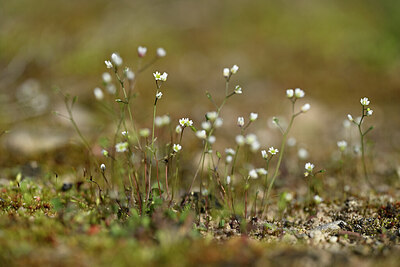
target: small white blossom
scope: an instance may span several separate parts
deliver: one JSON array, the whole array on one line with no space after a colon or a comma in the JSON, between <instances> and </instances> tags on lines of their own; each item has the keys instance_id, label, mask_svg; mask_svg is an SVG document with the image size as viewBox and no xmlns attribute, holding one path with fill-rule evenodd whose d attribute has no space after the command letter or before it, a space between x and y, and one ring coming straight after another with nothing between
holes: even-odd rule
<instances>
[{"instance_id":1,"label":"small white blossom","mask_svg":"<svg viewBox=\"0 0 400 267\"><path fill-rule=\"evenodd\" d=\"M226 79L227 78L230 76L230 72L229 68L224 68L223 71L223 75Z\"/></svg>"},{"instance_id":2,"label":"small white blossom","mask_svg":"<svg viewBox=\"0 0 400 267\"><path fill-rule=\"evenodd\" d=\"M250 113L250 121L254 122L258 117L258 113Z\"/></svg>"},{"instance_id":3,"label":"small white blossom","mask_svg":"<svg viewBox=\"0 0 400 267\"><path fill-rule=\"evenodd\" d=\"M263 168L257 168L256 171L258 175L265 175L269 172Z\"/></svg>"},{"instance_id":4,"label":"small white blossom","mask_svg":"<svg viewBox=\"0 0 400 267\"><path fill-rule=\"evenodd\" d=\"M105 64L108 69L113 68L113 66L111 62L111 61L106 60L105 63Z\"/></svg>"},{"instance_id":5,"label":"small white blossom","mask_svg":"<svg viewBox=\"0 0 400 267\"><path fill-rule=\"evenodd\" d=\"M160 47L159 49L158 47L156 51L157 57L165 57L166 55L166 51L165 49Z\"/></svg>"},{"instance_id":6,"label":"small white blossom","mask_svg":"<svg viewBox=\"0 0 400 267\"><path fill-rule=\"evenodd\" d=\"M240 146L244 145L245 143L245 139L243 135L237 135L235 138L236 143Z\"/></svg>"},{"instance_id":7,"label":"small white blossom","mask_svg":"<svg viewBox=\"0 0 400 267\"><path fill-rule=\"evenodd\" d=\"M347 147L347 142L344 140L340 141L338 141L337 144L338 148L342 151L344 151Z\"/></svg>"},{"instance_id":8,"label":"small white blossom","mask_svg":"<svg viewBox=\"0 0 400 267\"><path fill-rule=\"evenodd\" d=\"M302 148L301 147L298 151L298 157L301 159L307 159L309 155L308 151L306 149Z\"/></svg>"},{"instance_id":9,"label":"small white blossom","mask_svg":"<svg viewBox=\"0 0 400 267\"><path fill-rule=\"evenodd\" d=\"M100 167L100 168L103 173L106 169L106 168L105 164L101 164Z\"/></svg>"},{"instance_id":10,"label":"small white blossom","mask_svg":"<svg viewBox=\"0 0 400 267\"><path fill-rule=\"evenodd\" d=\"M289 202L293 199L293 197L292 193L289 192L285 194L285 199L288 203Z\"/></svg>"},{"instance_id":11,"label":"small white blossom","mask_svg":"<svg viewBox=\"0 0 400 267\"><path fill-rule=\"evenodd\" d=\"M123 131L121 132L122 136L128 136L128 131Z\"/></svg>"},{"instance_id":12,"label":"small white blossom","mask_svg":"<svg viewBox=\"0 0 400 267\"><path fill-rule=\"evenodd\" d=\"M210 111L212 112L207 112L206 114L206 118L211 121L215 121L217 119L218 115L219 114L215 111Z\"/></svg>"},{"instance_id":13,"label":"small white blossom","mask_svg":"<svg viewBox=\"0 0 400 267\"><path fill-rule=\"evenodd\" d=\"M110 83L112 81L112 77L111 76L108 72L106 72L102 74L102 78L105 83Z\"/></svg>"},{"instance_id":14,"label":"small white blossom","mask_svg":"<svg viewBox=\"0 0 400 267\"><path fill-rule=\"evenodd\" d=\"M246 135L246 144L250 145L255 142L257 141L257 136L255 134L249 133L251 134Z\"/></svg>"},{"instance_id":15,"label":"small white blossom","mask_svg":"<svg viewBox=\"0 0 400 267\"><path fill-rule=\"evenodd\" d=\"M245 117L238 117L237 121L237 125L240 127L243 127L245 123L244 118Z\"/></svg>"},{"instance_id":16,"label":"small white blossom","mask_svg":"<svg viewBox=\"0 0 400 267\"><path fill-rule=\"evenodd\" d=\"M214 125L217 129L218 128L222 126L223 124L223 119L219 117L215 120Z\"/></svg>"},{"instance_id":17,"label":"small white blossom","mask_svg":"<svg viewBox=\"0 0 400 267\"><path fill-rule=\"evenodd\" d=\"M212 126L210 122L208 121L203 121L201 125L203 129L207 131L211 129Z\"/></svg>"},{"instance_id":18,"label":"small white blossom","mask_svg":"<svg viewBox=\"0 0 400 267\"><path fill-rule=\"evenodd\" d=\"M235 94L242 94L242 88L238 85L236 85L234 91Z\"/></svg>"},{"instance_id":19,"label":"small white blossom","mask_svg":"<svg viewBox=\"0 0 400 267\"><path fill-rule=\"evenodd\" d=\"M165 71L161 76L161 81L165 82L167 79L168 75Z\"/></svg>"},{"instance_id":20,"label":"small white blossom","mask_svg":"<svg viewBox=\"0 0 400 267\"><path fill-rule=\"evenodd\" d=\"M296 140L294 137L290 137L289 139L288 137L287 144L290 148L291 147L295 146L297 141Z\"/></svg>"},{"instance_id":21,"label":"small white blossom","mask_svg":"<svg viewBox=\"0 0 400 267\"><path fill-rule=\"evenodd\" d=\"M115 146L116 152L125 152L127 150L128 146L128 142L120 142L122 143L117 143Z\"/></svg>"},{"instance_id":22,"label":"small white blossom","mask_svg":"<svg viewBox=\"0 0 400 267\"><path fill-rule=\"evenodd\" d=\"M179 124L183 127L189 127L193 125L193 121L188 118L183 118L179 119Z\"/></svg>"},{"instance_id":23,"label":"small white blossom","mask_svg":"<svg viewBox=\"0 0 400 267\"><path fill-rule=\"evenodd\" d=\"M118 66L122 65L123 61L121 57L120 57L118 53L112 53L111 58L112 62L117 66Z\"/></svg>"},{"instance_id":24,"label":"small white blossom","mask_svg":"<svg viewBox=\"0 0 400 267\"><path fill-rule=\"evenodd\" d=\"M254 179L257 179L258 177L257 171L254 169L253 169L249 171L249 176Z\"/></svg>"},{"instance_id":25,"label":"small white blossom","mask_svg":"<svg viewBox=\"0 0 400 267\"><path fill-rule=\"evenodd\" d=\"M170 117L168 115L164 115L160 118L162 118L162 125L166 125L170 124Z\"/></svg>"},{"instance_id":26,"label":"small white blossom","mask_svg":"<svg viewBox=\"0 0 400 267\"><path fill-rule=\"evenodd\" d=\"M134 72L130 70L130 69L126 67L124 70L124 74L127 79L131 81L134 80L135 76Z\"/></svg>"},{"instance_id":27,"label":"small white blossom","mask_svg":"<svg viewBox=\"0 0 400 267\"><path fill-rule=\"evenodd\" d=\"M216 137L214 136L209 136L208 141L210 144L214 144L216 140Z\"/></svg>"},{"instance_id":28,"label":"small white blossom","mask_svg":"<svg viewBox=\"0 0 400 267\"><path fill-rule=\"evenodd\" d=\"M114 84L107 84L106 89L109 94L115 94L117 89L116 88Z\"/></svg>"},{"instance_id":29,"label":"small white blossom","mask_svg":"<svg viewBox=\"0 0 400 267\"><path fill-rule=\"evenodd\" d=\"M98 100L102 100L104 97L103 91L99 88L95 88L94 91L95 98Z\"/></svg>"},{"instance_id":30,"label":"small white blossom","mask_svg":"<svg viewBox=\"0 0 400 267\"><path fill-rule=\"evenodd\" d=\"M351 114L348 114L347 117L349 121L354 121L354 120Z\"/></svg>"},{"instance_id":31,"label":"small white blossom","mask_svg":"<svg viewBox=\"0 0 400 267\"><path fill-rule=\"evenodd\" d=\"M159 116L155 117L155 118L154 122L155 126L159 127L163 126L163 121L162 117Z\"/></svg>"},{"instance_id":32,"label":"small white blossom","mask_svg":"<svg viewBox=\"0 0 400 267\"><path fill-rule=\"evenodd\" d=\"M147 48L145 47L139 46L138 49L138 55L139 57L143 57L145 56L147 52Z\"/></svg>"},{"instance_id":33,"label":"small white blossom","mask_svg":"<svg viewBox=\"0 0 400 267\"><path fill-rule=\"evenodd\" d=\"M239 69L240 68L236 65L233 65L230 71L231 71L232 74L236 74Z\"/></svg>"},{"instance_id":34,"label":"small white blossom","mask_svg":"<svg viewBox=\"0 0 400 267\"><path fill-rule=\"evenodd\" d=\"M160 91L156 93L156 97L157 99L161 99L163 94L162 93L161 91Z\"/></svg>"},{"instance_id":35,"label":"small white blossom","mask_svg":"<svg viewBox=\"0 0 400 267\"><path fill-rule=\"evenodd\" d=\"M292 89L287 89L286 91L286 95L288 98L292 98L294 95L294 90Z\"/></svg>"},{"instance_id":36,"label":"small white blossom","mask_svg":"<svg viewBox=\"0 0 400 267\"><path fill-rule=\"evenodd\" d=\"M308 172L312 172L314 168L314 164L313 164L309 162L305 164L305 168Z\"/></svg>"},{"instance_id":37,"label":"small white blossom","mask_svg":"<svg viewBox=\"0 0 400 267\"><path fill-rule=\"evenodd\" d=\"M268 152L272 155L276 155L279 151L279 150L273 147L270 147L268 150Z\"/></svg>"},{"instance_id":38,"label":"small white blossom","mask_svg":"<svg viewBox=\"0 0 400 267\"><path fill-rule=\"evenodd\" d=\"M177 125L175 129L175 131L178 135L179 134L182 132L182 127L179 125Z\"/></svg>"},{"instance_id":39,"label":"small white blossom","mask_svg":"<svg viewBox=\"0 0 400 267\"><path fill-rule=\"evenodd\" d=\"M228 186L231 182L231 176L227 176L226 179L226 183Z\"/></svg>"},{"instance_id":40,"label":"small white blossom","mask_svg":"<svg viewBox=\"0 0 400 267\"><path fill-rule=\"evenodd\" d=\"M139 134L140 136L145 138L149 136L150 134L150 130L148 128L144 128L139 130Z\"/></svg>"},{"instance_id":41,"label":"small white blossom","mask_svg":"<svg viewBox=\"0 0 400 267\"><path fill-rule=\"evenodd\" d=\"M102 152L103 156L108 157L109 154L107 150L103 149L102 148L101 154Z\"/></svg>"},{"instance_id":42,"label":"small white blossom","mask_svg":"<svg viewBox=\"0 0 400 267\"><path fill-rule=\"evenodd\" d=\"M261 145L260 144L257 140L253 142L250 146L250 150L253 152L254 152L258 151Z\"/></svg>"},{"instance_id":43,"label":"small white blossom","mask_svg":"<svg viewBox=\"0 0 400 267\"><path fill-rule=\"evenodd\" d=\"M301 107L301 111L304 113L308 111L309 109L310 111L310 106L311 108L310 104L307 103L305 104Z\"/></svg>"},{"instance_id":44,"label":"small white blossom","mask_svg":"<svg viewBox=\"0 0 400 267\"><path fill-rule=\"evenodd\" d=\"M227 163L231 163L233 161L233 157L231 155L227 155L226 157L226 161Z\"/></svg>"},{"instance_id":45,"label":"small white blossom","mask_svg":"<svg viewBox=\"0 0 400 267\"><path fill-rule=\"evenodd\" d=\"M156 81L159 80L161 80L161 73L157 71L154 73L153 74L153 75Z\"/></svg>"},{"instance_id":46,"label":"small white blossom","mask_svg":"<svg viewBox=\"0 0 400 267\"><path fill-rule=\"evenodd\" d=\"M177 153L182 149L182 146L179 144L174 144L173 147L174 152Z\"/></svg>"},{"instance_id":47,"label":"small white blossom","mask_svg":"<svg viewBox=\"0 0 400 267\"><path fill-rule=\"evenodd\" d=\"M207 137L206 131L204 130L199 130L196 132L196 136L201 139L206 139Z\"/></svg>"},{"instance_id":48,"label":"small white blossom","mask_svg":"<svg viewBox=\"0 0 400 267\"><path fill-rule=\"evenodd\" d=\"M319 195L315 195L314 197L314 201L318 204L322 202L323 200Z\"/></svg>"},{"instance_id":49,"label":"small white blossom","mask_svg":"<svg viewBox=\"0 0 400 267\"><path fill-rule=\"evenodd\" d=\"M366 106L370 104L370 102L368 98L366 97L362 98L360 101L361 105Z\"/></svg>"},{"instance_id":50,"label":"small white blossom","mask_svg":"<svg viewBox=\"0 0 400 267\"><path fill-rule=\"evenodd\" d=\"M369 108L367 110L367 116L372 116L373 112L373 110Z\"/></svg>"},{"instance_id":51,"label":"small white blossom","mask_svg":"<svg viewBox=\"0 0 400 267\"><path fill-rule=\"evenodd\" d=\"M226 148L225 151L226 154L229 155L235 155L236 153L234 149L230 148Z\"/></svg>"},{"instance_id":52,"label":"small white blossom","mask_svg":"<svg viewBox=\"0 0 400 267\"><path fill-rule=\"evenodd\" d=\"M262 157L265 159L269 158L268 157L267 151L266 150L262 150L261 153Z\"/></svg>"},{"instance_id":53,"label":"small white blossom","mask_svg":"<svg viewBox=\"0 0 400 267\"><path fill-rule=\"evenodd\" d=\"M305 92L301 89L300 88L296 88L294 92L295 97L298 98L303 98L305 96Z\"/></svg>"}]
</instances>

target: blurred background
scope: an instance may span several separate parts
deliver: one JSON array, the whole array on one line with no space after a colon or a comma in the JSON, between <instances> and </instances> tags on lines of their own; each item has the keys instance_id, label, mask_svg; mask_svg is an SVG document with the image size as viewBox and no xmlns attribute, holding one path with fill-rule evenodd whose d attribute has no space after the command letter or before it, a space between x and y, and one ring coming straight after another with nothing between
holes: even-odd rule
<instances>
[{"instance_id":1,"label":"blurred background","mask_svg":"<svg viewBox=\"0 0 400 267\"><path fill-rule=\"evenodd\" d=\"M125 64L135 71L138 63L137 49L139 45L149 48L144 63L152 60L158 47L166 48L167 56L159 60L138 77L136 89L138 96L134 103L134 111L140 127L151 127L152 105L155 87L152 73L156 70L169 72L168 80L163 87L164 97L159 103L158 114L170 114L174 126L180 117L191 117L198 126L206 113L214 108L204 94L207 89L219 102L224 94L224 81L221 69L237 64L241 68L233 78L231 86L242 85L244 94L231 99L223 112L225 130L218 132L222 147L231 146L238 131L235 125L237 116L247 117L250 112L259 112L259 119L250 130L258 134L263 147L279 146L279 133L268 126L272 116L287 117L291 104L285 97L285 89L299 87L305 90L306 97L302 103L309 102L313 108L296 122L293 133L299 146L306 148L311 153L309 161L330 161L337 141L348 137L341 126L348 113L358 116L361 108L360 97L369 96L374 114L366 123L376 127L369 136L371 142L370 151L382 164L382 172L395 170L399 164L400 138L400 2L392 0L336 0L297 0L265 1L215 0L193 1L186 0L110 1L96 1L19 0L17 1L0 1L0 130L9 130L1 138L2 151L0 157L2 166L12 168L17 163L33 170L36 164L52 158L57 166L82 161L81 157L74 156L73 152L79 153L77 138L69 122L51 112L56 111L65 114L62 97L53 90L58 87L65 93L80 96L75 109L78 123L93 142L105 132L104 123L110 123L93 96L93 88L102 86L101 74L106 71L104 60L108 60L112 52L119 52ZM10 175L3 170L2 176Z\"/></svg>"}]
</instances>

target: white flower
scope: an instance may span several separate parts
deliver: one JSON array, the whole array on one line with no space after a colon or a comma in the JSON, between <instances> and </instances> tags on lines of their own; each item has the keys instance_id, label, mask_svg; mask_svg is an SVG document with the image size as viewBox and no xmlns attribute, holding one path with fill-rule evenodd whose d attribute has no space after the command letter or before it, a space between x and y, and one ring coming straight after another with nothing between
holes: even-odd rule
<instances>
[{"instance_id":1,"label":"white flower","mask_svg":"<svg viewBox=\"0 0 400 267\"><path fill-rule=\"evenodd\" d=\"M318 204L322 202L323 200L319 195L315 195L314 197L314 201Z\"/></svg>"},{"instance_id":2,"label":"white flower","mask_svg":"<svg viewBox=\"0 0 400 267\"><path fill-rule=\"evenodd\" d=\"M216 140L216 137L214 136L209 136L208 141L210 144L214 144Z\"/></svg>"},{"instance_id":3,"label":"white flower","mask_svg":"<svg viewBox=\"0 0 400 267\"><path fill-rule=\"evenodd\" d=\"M102 78L105 83L110 83L112 79L111 75L107 72L106 72L102 74Z\"/></svg>"},{"instance_id":4,"label":"white flower","mask_svg":"<svg viewBox=\"0 0 400 267\"><path fill-rule=\"evenodd\" d=\"M291 147L295 146L297 141L296 140L294 137L290 137L289 139L288 137L287 144L290 148Z\"/></svg>"},{"instance_id":5,"label":"white flower","mask_svg":"<svg viewBox=\"0 0 400 267\"><path fill-rule=\"evenodd\" d=\"M294 90L292 89L287 89L286 91L286 95L288 98L292 98L294 95Z\"/></svg>"},{"instance_id":6,"label":"white flower","mask_svg":"<svg viewBox=\"0 0 400 267\"><path fill-rule=\"evenodd\" d=\"M367 116L372 116L373 112L373 110L369 108L367 108Z\"/></svg>"},{"instance_id":7,"label":"white flower","mask_svg":"<svg viewBox=\"0 0 400 267\"><path fill-rule=\"evenodd\" d=\"M239 69L240 68L236 65L233 65L230 71L231 71L232 74L236 74Z\"/></svg>"},{"instance_id":8,"label":"white flower","mask_svg":"<svg viewBox=\"0 0 400 267\"><path fill-rule=\"evenodd\" d=\"M227 176L226 179L226 183L228 186L231 182L231 176Z\"/></svg>"},{"instance_id":9,"label":"white flower","mask_svg":"<svg viewBox=\"0 0 400 267\"><path fill-rule=\"evenodd\" d=\"M289 202L293 199L293 197L292 193L289 192L285 194L285 199L288 203Z\"/></svg>"},{"instance_id":10,"label":"white flower","mask_svg":"<svg viewBox=\"0 0 400 267\"><path fill-rule=\"evenodd\" d=\"M139 46L138 49L138 56L140 57L144 57L146 55L147 49L146 47Z\"/></svg>"},{"instance_id":11,"label":"white flower","mask_svg":"<svg viewBox=\"0 0 400 267\"><path fill-rule=\"evenodd\" d=\"M303 98L305 96L305 92L299 88L296 88L294 92L295 97L298 98Z\"/></svg>"},{"instance_id":12,"label":"white flower","mask_svg":"<svg viewBox=\"0 0 400 267\"><path fill-rule=\"evenodd\" d=\"M161 81L165 82L167 79L168 75L165 71L161 76Z\"/></svg>"},{"instance_id":13,"label":"white flower","mask_svg":"<svg viewBox=\"0 0 400 267\"><path fill-rule=\"evenodd\" d=\"M230 148L226 148L225 151L226 154L229 155L235 155L236 153L234 149Z\"/></svg>"},{"instance_id":14,"label":"white flower","mask_svg":"<svg viewBox=\"0 0 400 267\"><path fill-rule=\"evenodd\" d=\"M174 152L177 153L182 149L182 148L180 144L174 144L173 147Z\"/></svg>"},{"instance_id":15,"label":"white flower","mask_svg":"<svg viewBox=\"0 0 400 267\"><path fill-rule=\"evenodd\" d=\"M302 148L301 147L298 151L298 157L301 159L307 159L309 155L308 151L306 149Z\"/></svg>"},{"instance_id":16,"label":"white flower","mask_svg":"<svg viewBox=\"0 0 400 267\"><path fill-rule=\"evenodd\" d=\"M199 130L196 132L196 136L201 139L206 139L207 137L206 131L204 130Z\"/></svg>"},{"instance_id":17,"label":"white flower","mask_svg":"<svg viewBox=\"0 0 400 267\"><path fill-rule=\"evenodd\" d=\"M223 124L223 119L218 117L215 121L214 124L215 127L218 128L222 126Z\"/></svg>"},{"instance_id":18,"label":"white flower","mask_svg":"<svg viewBox=\"0 0 400 267\"><path fill-rule=\"evenodd\" d=\"M343 123L343 127L347 129L348 128L352 125L351 124L349 120L344 120Z\"/></svg>"},{"instance_id":19,"label":"white flower","mask_svg":"<svg viewBox=\"0 0 400 267\"><path fill-rule=\"evenodd\" d=\"M272 155L276 155L279 151L279 150L273 147L270 147L268 150L268 152Z\"/></svg>"},{"instance_id":20,"label":"white flower","mask_svg":"<svg viewBox=\"0 0 400 267\"><path fill-rule=\"evenodd\" d=\"M103 91L99 88L95 88L94 91L95 98L98 100L102 100L104 97Z\"/></svg>"},{"instance_id":21,"label":"white flower","mask_svg":"<svg viewBox=\"0 0 400 267\"><path fill-rule=\"evenodd\" d=\"M164 126L163 125L163 121L162 117L158 116L157 116L154 121L154 124L158 127Z\"/></svg>"},{"instance_id":22,"label":"white flower","mask_svg":"<svg viewBox=\"0 0 400 267\"><path fill-rule=\"evenodd\" d=\"M122 136L127 136L128 135L128 131L123 131L121 132Z\"/></svg>"},{"instance_id":23,"label":"white flower","mask_svg":"<svg viewBox=\"0 0 400 267\"><path fill-rule=\"evenodd\" d=\"M230 155L227 155L226 157L226 161L227 163L231 163L233 159L234 158Z\"/></svg>"},{"instance_id":24,"label":"white flower","mask_svg":"<svg viewBox=\"0 0 400 267\"><path fill-rule=\"evenodd\" d=\"M117 66L118 66L122 65L123 61L121 57L120 57L118 53L112 53L111 58L112 62Z\"/></svg>"},{"instance_id":25,"label":"white flower","mask_svg":"<svg viewBox=\"0 0 400 267\"><path fill-rule=\"evenodd\" d=\"M117 143L115 146L116 152L125 152L127 150L128 146L128 142L120 142L122 143Z\"/></svg>"},{"instance_id":26,"label":"white flower","mask_svg":"<svg viewBox=\"0 0 400 267\"><path fill-rule=\"evenodd\" d=\"M162 118L162 125L166 125L170 124L170 117L167 115L163 115Z\"/></svg>"},{"instance_id":27,"label":"white flower","mask_svg":"<svg viewBox=\"0 0 400 267\"><path fill-rule=\"evenodd\" d=\"M116 88L114 84L107 84L106 89L109 94L115 94L116 92Z\"/></svg>"},{"instance_id":28,"label":"white flower","mask_svg":"<svg viewBox=\"0 0 400 267\"><path fill-rule=\"evenodd\" d=\"M257 171L254 169L253 169L249 171L249 176L254 179L257 179L258 177Z\"/></svg>"},{"instance_id":29,"label":"white flower","mask_svg":"<svg viewBox=\"0 0 400 267\"><path fill-rule=\"evenodd\" d=\"M207 131L211 129L212 126L210 122L208 121L203 121L201 125L203 129Z\"/></svg>"},{"instance_id":30,"label":"white flower","mask_svg":"<svg viewBox=\"0 0 400 267\"><path fill-rule=\"evenodd\" d=\"M236 85L234 91L235 94L242 94L242 88L238 85Z\"/></svg>"},{"instance_id":31,"label":"white flower","mask_svg":"<svg viewBox=\"0 0 400 267\"><path fill-rule=\"evenodd\" d=\"M340 141L338 141L337 144L338 148L342 151L344 151L347 147L347 142L344 140Z\"/></svg>"},{"instance_id":32,"label":"white flower","mask_svg":"<svg viewBox=\"0 0 400 267\"><path fill-rule=\"evenodd\" d=\"M193 125L193 121L188 118L183 118L179 119L179 124L183 127L189 127Z\"/></svg>"},{"instance_id":33,"label":"white flower","mask_svg":"<svg viewBox=\"0 0 400 267\"><path fill-rule=\"evenodd\" d=\"M348 114L347 117L349 121L354 121L354 120L351 114Z\"/></svg>"},{"instance_id":34,"label":"white flower","mask_svg":"<svg viewBox=\"0 0 400 267\"><path fill-rule=\"evenodd\" d=\"M257 136L255 134L249 133L251 134L246 135L246 144L250 145L255 142L257 141Z\"/></svg>"},{"instance_id":35,"label":"white flower","mask_svg":"<svg viewBox=\"0 0 400 267\"><path fill-rule=\"evenodd\" d=\"M267 151L266 150L262 150L261 153L262 157L265 159L269 158L268 157Z\"/></svg>"},{"instance_id":36,"label":"white flower","mask_svg":"<svg viewBox=\"0 0 400 267\"><path fill-rule=\"evenodd\" d=\"M130 69L126 67L124 70L124 74L127 79L131 81L134 80L135 76L134 72L130 70Z\"/></svg>"},{"instance_id":37,"label":"white flower","mask_svg":"<svg viewBox=\"0 0 400 267\"><path fill-rule=\"evenodd\" d=\"M310 108L311 107L310 104L307 103L305 104L301 107L301 111L304 113L308 111Z\"/></svg>"},{"instance_id":38,"label":"white flower","mask_svg":"<svg viewBox=\"0 0 400 267\"><path fill-rule=\"evenodd\" d=\"M153 74L153 75L156 81L159 80L161 80L161 73L157 71L154 73Z\"/></svg>"},{"instance_id":39,"label":"white flower","mask_svg":"<svg viewBox=\"0 0 400 267\"><path fill-rule=\"evenodd\" d=\"M163 95L161 91L160 91L156 93L156 97L157 99L161 99L162 95Z\"/></svg>"},{"instance_id":40,"label":"white flower","mask_svg":"<svg viewBox=\"0 0 400 267\"><path fill-rule=\"evenodd\" d=\"M312 172L314 168L314 164L313 164L309 162L305 164L305 168L308 172Z\"/></svg>"},{"instance_id":41,"label":"white flower","mask_svg":"<svg viewBox=\"0 0 400 267\"><path fill-rule=\"evenodd\" d=\"M100 168L103 173L106 169L106 168L105 164L101 164L100 167Z\"/></svg>"},{"instance_id":42,"label":"white flower","mask_svg":"<svg viewBox=\"0 0 400 267\"><path fill-rule=\"evenodd\" d=\"M240 146L244 145L245 143L245 139L243 135L237 135L235 138L236 143Z\"/></svg>"},{"instance_id":43,"label":"white flower","mask_svg":"<svg viewBox=\"0 0 400 267\"><path fill-rule=\"evenodd\" d=\"M265 175L269 172L263 168L257 168L256 171L258 175Z\"/></svg>"},{"instance_id":44,"label":"white flower","mask_svg":"<svg viewBox=\"0 0 400 267\"><path fill-rule=\"evenodd\" d=\"M226 79L227 78L230 76L230 72L229 68L224 68L223 71L223 75Z\"/></svg>"},{"instance_id":45,"label":"white flower","mask_svg":"<svg viewBox=\"0 0 400 267\"><path fill-rule=\"evenodd\" d=\"M165 57L166 55L166 51L165 49L160 47L161 48L157 48L156 52L157 56L161 58L161 57Z\"/></svg>"},{"instance_id":46,"label":"white flower","mask_svg":"<svg viewBox=\"0 0 400 267\"><path fill-rule=\"evenodd\" d=\"M250 121L254 122L258 117L258 113L250 113Z\"/></svg>"},{"instance_id":47,"label":"white flower","mask_svg":"<svg viewBox=\"0 0 400 267\"><path fill-rule=\"evenodd\" d=\"M102 152L103 156L108 157L109 154L107 150L103 149L102 148L101 154Z\"/></svg>"},{"instance_id":48,"label":"white flower","mask_svg":"<svg viewBox=\"0 0 400 267\"><path fill-rule=\"evenodd\" d=\"M243 127L245 123L244 118L245 117L238 117L237 121L237 125L240 127Z\"/></svg>"},{"instance_id":49,"label":"white flower","mask_svg":"<svg viewBox=\"0 0 400 267\"><path fill-rule=\"evenodd\" d=\"M182 127L179 125L177 125L175 129L175 131L178 135L179 134L182 132Z\"/></svg>"},{"instance_id":50,"label":"white flower","mask_svg":"<svg viewBox=\"0 0 400 267\"><path fill-rule=\"evenodd\" d=\"M258 151L260 147L260 144L257 140L253 142L250 146L250 150L253 152L254 152Z\"/></svg>"},{"instance_id":51,"label":"white flower","mask_svg":"<svg viewBox=\"0 0 400 267\"><path fill-rule=\"evenodd\" d=\"M370 104L370 102L368 98L366 97L362 98L360 101L361 105L366 106Z\"/></svg>"},{"instance_id":52,"label":"white flower","mask_svg":"<svg viewBox=\"0 0 400 267\"><path fill-rule=\"evenodd\" d=\"M111 62L111 61L106 60L105 62L106 66L108 69L113 68L113 66Z\"/></svg>"},{"instance_id":53,"label":"white flower","mask_svg":"<svg viewBox=\"0 0 400 267\"><path fill-rule=\"evenodd\" d=\"M213 112L207 112L206 114L206 118L211 121L215 121L217 119L218 115L219 114L215 111L211 111Z\"/></svg>"},{"instance_id":54,"label":"white flower","mask_svg":"<svg viewBox=\"0 0 400 267\"><path fill-rule=\"evenodd\" d=\"M148 128L144 128L139 130L139 134L140 136L145 138L149 136L150 134L150 130Z\"/></svg>"}]
</instances>

